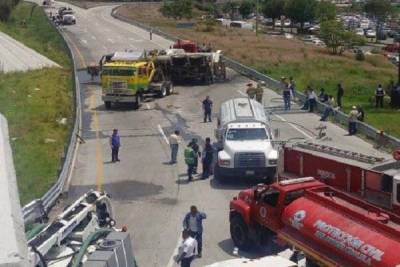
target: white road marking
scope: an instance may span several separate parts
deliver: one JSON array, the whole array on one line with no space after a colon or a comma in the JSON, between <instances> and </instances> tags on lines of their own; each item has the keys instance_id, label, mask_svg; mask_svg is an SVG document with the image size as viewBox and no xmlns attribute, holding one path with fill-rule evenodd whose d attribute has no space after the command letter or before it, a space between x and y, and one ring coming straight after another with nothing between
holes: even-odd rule
<instances>
[{"instance_id":1,"label":"white road marking","mask_svg":"<svg viewBox=\"0 0 400 267\"><path fill-rule=\"evenodd\" d=\"M293 128L302 134L310 139L314 138L299 128L295 125L290 122L289 122L284 118L281 116L277 114L272 114L284 122L286 122Z\"/></svg>"},{"instance_id":2,"label":"white road marking","mask_svg":"<svg viewBox=\"0 0 400 267\"><path fill-rule=\"evenodd\" d=\"M88 43L87 40L83 39L81 39L81 42L86 45Z\"/></svg>"},{"instance_id":3,"label":"white road marking","mask_svg":"<svg viewBox=\"0 0 400 267\"><path fill-rule=\"evenodd\" d=\"M163 138L165 142L169 145L169 141L162 128L161 125L158 125L158 129Z\"/></svg>"},{"instance_id":4,"label":"white road marking","mask_svg":"<svg viewBox=\"0 0 400 267\"><path fill-rule=\"evenodd\" d=\"M114 44L114 41L110 38L106 39L113 44Z\"/></svg>"},{"instance_id":5,"label":"white road marking","mask_svg":"<svg viewBox=\"0 0 400 267\"><path fill-rule=\"evenodd\" d=\"M178 250L181 243L181 234L178 235L178 240L176 246L172 255L169 260L167 265L165 266L168 267L172 267L175 263L174 257L178 254Z\"/></svg>"}]
</instances>

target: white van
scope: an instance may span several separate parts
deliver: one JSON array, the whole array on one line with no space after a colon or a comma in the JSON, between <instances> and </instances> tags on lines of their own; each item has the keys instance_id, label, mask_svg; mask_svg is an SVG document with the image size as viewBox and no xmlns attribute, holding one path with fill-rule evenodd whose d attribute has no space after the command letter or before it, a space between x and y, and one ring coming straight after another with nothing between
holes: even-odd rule
<instances>
[{"instance_id":1,"label":"white van","mask_svg":"<svg viewBox=\"0 0 400 267\"><path fill-rule=\"evenodd\" d=\"M260 258L253 259L241 258L232 259L224 261L214 263L210 265L204 266L205 267L297 267L299 266L295 263L287 259L280 256L275 255L273 256L268 256Z\"/></svg>"},{"instance_id":2,"label":"white van","mask_svg":"<svg viewBox=\"0 0 400 267\"><path fill-rule=\"evenodd\" d=\"M273 137L271 133L270 124L263 105L254 100L247 98L235 98L222 103L218 119L218 126L215 131L215 135L222 149L218 152L218 156L214 174L215 178L222 180L229 177L248 177L263 178L269 183L273 182L275 176L278 154L274 148L272 142Z\"/></svg>"}]
</instances>

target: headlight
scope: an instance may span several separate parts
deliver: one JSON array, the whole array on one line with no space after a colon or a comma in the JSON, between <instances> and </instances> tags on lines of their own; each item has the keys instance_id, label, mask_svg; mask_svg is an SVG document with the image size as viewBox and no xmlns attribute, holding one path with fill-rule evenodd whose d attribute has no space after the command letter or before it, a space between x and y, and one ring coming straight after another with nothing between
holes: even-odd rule
<instances>
[{"instance_id":1,"label":"headlight","mask_svg":"<svg viewBox=\"0 0 400 267\"><path fill-rule=\"evenodd\" d=\"M230 166L230 160L219 160L218 163L219 166Z\"/></svg>"},{"instance_id":2,"label":"headlight","mask_svg":"<svg viewBox=\"0 0 400 267\"><path fill-rule=\"evenodd\" d=\"M277 159L269 159L268 161L268 165L277 165Z\"/></svg>"}]
</instances>

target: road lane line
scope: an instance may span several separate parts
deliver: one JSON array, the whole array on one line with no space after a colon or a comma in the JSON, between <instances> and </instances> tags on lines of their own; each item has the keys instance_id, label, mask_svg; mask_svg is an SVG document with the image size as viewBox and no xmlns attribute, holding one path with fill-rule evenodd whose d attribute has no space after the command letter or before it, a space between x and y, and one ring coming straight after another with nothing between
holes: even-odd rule
<instances>
[{"instance_id":1,"label":"road lane line","mask_svg":"<svg viewBox=\"0 0 400 267\"><path fill-rule=\"evenodd\" d=\"M86 68L87 66L85 62L84 58L82 54L76 45L68 35L69 34L64 33L64 36L68 41L74 49L76 52L80 60L81 64L83 68Z\"/></svg>"},{"instance_id":2,"label":"road lane line","mask_svg":"<svg viewBox=\"0 0 400 267\"><path fill-rule=\"evenodd\" d=\"M299 128L295 125L290 122L289 122L284 118L281 116L277 114L272 114L281 120L282 121L287 123L293 128L302 134L310 139L314 138Z\"/></svg>"},{"instance_id":3,"label":"road lane line","mask_svg":"<svg viewBox=\"0 0 400 267\"><path fill-rule=\"evenodd\" d=\"M111 43L114 44L114 41L110 38L106 39Z\"/></svg>"},{"instance_id":4,"label":"road lane line","mask_svg":"<svg viewBox=\"0 0 400 267\"><path fill-rule=\"evenodd\" d=\"M172 267L175 263L174 257L178 254L179 247L181 243L181 233L179 233L178 236L177 240L178 240L172 255L170 258L166 267Z\"/></svg>"},{"instance_id":5,"label":"road lane line","mask_svg":"<svg viewBox=\"0 0 400 267\"><path fill-rule=\"evenodd\" d=\"M96 99L96 95L93 93L90 98L90 109L93 113L93 121L95 130L96 142L96 190L101 191L102 191L104 179L104 167L103 154L99 131L99 121L95 104ZM94 91L93 87L89 87L91 88L89 89Z\"/></svg>"},{"instance_id":6,"label":"road lane line","mask_svg":"<svg viewBox=\"0 0 400 267\"><path fill-rule=\"evenodd\" d=\"M169 141L162 128L160 124L158 124L158 129L165 142L169 145Z\"/></svg>"}]
</instances>

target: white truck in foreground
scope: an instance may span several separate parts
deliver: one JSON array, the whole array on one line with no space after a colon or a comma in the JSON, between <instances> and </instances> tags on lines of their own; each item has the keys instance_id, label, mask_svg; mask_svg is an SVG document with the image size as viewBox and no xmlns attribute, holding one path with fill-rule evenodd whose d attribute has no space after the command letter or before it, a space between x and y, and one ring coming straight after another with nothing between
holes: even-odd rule
<instances>
[{"instance_id":1,"label":"white truck in foreground","mask_svg":"<svg viewBox=\"0 0 400 267\"><path fill-rule=\"evenodd\" d=\"M230 177L248 177L263 178L268 183L273 182L276 170L278 154L272 143L273 138L270 127L270 123L263 106L256 101L248 98L236 98L227 101L221 104L220 112L218 118L218 126L215 131L215 135L220 145L221 150L218 153L217 161L215 165L214 173L215 179L224 180Z\"/></svg>"}]
</instances>

